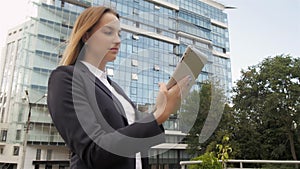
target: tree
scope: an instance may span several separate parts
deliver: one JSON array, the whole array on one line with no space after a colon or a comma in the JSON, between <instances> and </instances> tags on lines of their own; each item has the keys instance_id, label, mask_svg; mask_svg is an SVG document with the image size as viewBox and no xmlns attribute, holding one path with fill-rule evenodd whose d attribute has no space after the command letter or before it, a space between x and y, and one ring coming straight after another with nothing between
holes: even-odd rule
<instances>
[{"instance_id":1,"label":"tree","mask_svg":"<svg viewBox=\"0 0 300 169\"><path fill-rule=\"evenodd\" d=\"M206 118L209 111L210 104L211 98L211 88L210 83L205 83L203 84L202 84L200 92L199 92L195 90L186 98L186 102L187 103L182 106L182 111L180 112L181 124L185 128L184 132L188 133L187 137L186 138L188 146L187 151L187 152L193 156L196 155L197 157L200 153L200 151L199 134L203 126L205 119Z\"/></svg>"},{"instance_id":2,"label":"tree","mask_svg":"<svg viewBox=\"0 0 300 169\"><path fill-rule=\"evenodd\" d=\"M199 133L202 129L208 115L213 105L212 100L211 83L203 84L198 94L200 98L198 114L187 138L189 152L195 155L199 155L205 152L211 152L215 151L216 144L222 141L223 136L227 135L230 139L229 143L233 151L230 158L243 159L263 159L298 160L300 153L300 89L300 60L287 55L282 55L271 58L271 57L265 59L260 63L242 71L242 77L237 81L235 89L233 87L234 95L232 99L233 107L226 105L220 123L215 131L206 142L199 143ZM197 91L189 98L191 104L187 104L182 108L183 112L195 112L197 101L192 102L197 95ZM186 120L190 118L187 113L187 116L181 116Z\"/></svg>"},{"instance_id":3,"label":"tree","mask_svg":"<svg viewBox=\"0 0 300 169\"><path fill-rule=\"evenodd\" d=\"M233 149L236 149L236 141L232 139L234 136L235 135L238 123L235 122L234 112L232 107L230 105L226 104L225 105L224 110L222 116L222 118L217 128L209 140L204 144L201 145L204 147L206 147L206 152L216 152L216 148L217 144L222 142L225 136L229 138L228 144L230 144ZM238 153L239 152L235 151L231 153L231 157L234 158L236 153Z\"/></svg>"},{"instance_id":4,"label":"tree","mask_svg":"<svg viewBox=\"0 0 300 169\"><path fill-rule=\"evenodd\" d=\"M223 111L225 103L225 96L223 90L215 83L211 82L207 82L202 84L201 83L201 87L200 91L194 91L187 97L186 102L182 107L180 114L181 124L182 128L186 129L185 132L188 132L187 139L188 148L187 149L189 153L193 156L205 153L206 144L213 134L219 123L222 116Z\"/></svg>"},{"instance_id":5,"label":"tree","mask_svg":"<svg viewBox=\"0 0 300 169\"><path fill-rule=\"evenodd\" d=\"M270 57L265 59L257 65L248 67L248 69L242 72L241 79L237 81L236 86L233 90L235 94L233 98L234 110L237 113L235 117L237 122L238 123L244 124L239 126L234 139L238 140L239 151L242 151L239 155L240 158L257 159L290 159L297 160L300 152L295 148L300 146L299 131L300 133L300 94L300 62L299 58L294 58L288 55L282 55L272 58ZM245 133L250 132L252 137Z\"/></svg>"}]
</instances>

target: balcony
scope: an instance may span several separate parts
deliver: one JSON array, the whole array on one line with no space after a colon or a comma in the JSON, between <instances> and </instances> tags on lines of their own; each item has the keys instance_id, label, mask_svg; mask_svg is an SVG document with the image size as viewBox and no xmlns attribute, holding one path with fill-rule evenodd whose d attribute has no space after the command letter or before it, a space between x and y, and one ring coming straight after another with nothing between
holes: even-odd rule
<instances>
[{"instance_id":1,"label":"balcony","mask_svg":"<svg viewBox=\"0 0 300 169\"><path fill-rule=\"evenodd\" d=\"M75 5L82 7L87 8L91 6L91 3L87 1L81 0L62 0L62 4L64 4L64 2L65 2Z\"/></svg>"},{"instance_id":2,"label":"balcony","mask_svg":"<svg viewBox=\"0 0 300 169\"><path fill-rule=\"evenodd\" d=\"M29 134L28 139L28 144L37 145L65 145L65 143L63 139L58 135L52 135L36 134Z\"/></svg>"}]
</instances>

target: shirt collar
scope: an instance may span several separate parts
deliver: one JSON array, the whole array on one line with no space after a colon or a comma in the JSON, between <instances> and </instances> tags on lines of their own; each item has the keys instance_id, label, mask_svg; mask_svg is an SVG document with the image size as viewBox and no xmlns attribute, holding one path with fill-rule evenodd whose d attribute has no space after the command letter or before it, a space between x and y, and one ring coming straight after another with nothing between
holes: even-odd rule
<instances>
[{"instance_id":1,"label":"shirt collar","mask_svg":"<svg viewBox=\"0 0 300 169\"><path fill-rule=\"evenodd\" d=\"M97 77L101 79L103 79L107 80L107 74L98 68L91 64L85 61L81 61L89 70L89 71L95 75Z\"/></svg>"}]
</instances>

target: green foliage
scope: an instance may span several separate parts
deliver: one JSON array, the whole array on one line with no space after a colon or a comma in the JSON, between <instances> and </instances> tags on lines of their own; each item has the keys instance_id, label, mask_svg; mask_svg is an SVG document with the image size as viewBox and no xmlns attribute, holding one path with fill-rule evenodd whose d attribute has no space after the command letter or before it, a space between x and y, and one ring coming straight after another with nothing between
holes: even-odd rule
<instances>
[{"instance_id":1,"label":"green foliage","mask_svg":"<svg viewBox=\"0 0 300 169\"><path fill-rule=\"evenodd\" d=\"M235 93L233 100L235 115L234 115L236 126L233 139L238 140L236 146L238 154L235 157L242 159L292 159L296 160L299 153L299 147L300 143L299 137L300 113L300 99L299 95L300 91L300 62L299 58L293 58L289 56L280 55L273 58L267 58L257 65L248 67L247 71L243 69L241 79L237 81L236 86L233 90Z\"/></svg>"},{"instance_id":2,"label":"green foliage","mask_svg":"<svg viewBox=\"0 0 300 169\"><path fill-rule=\"evenodd\" d=\"M222 142L223 136L229 136L228 144L234 151L230 154L230 158L235 159L259 159L282 160L295 160L299 159L300 151L300 58L295 58L288 55L282 55L271 58L267 58L257 65L251 66L241 72L241 78L236 82L236 86L233 88L232 107L226 104L219 125L216 130L206 142L199 144L199 134L207 117L209 110L212 105L211 88L210 83L202 85L201 91L198 93L200 97L198 115L189 135L187 139L189 151L193 154L202 154L205 152L214 152L218 143ZM192 110L197 103L196 101L190 106L186 105L186 109L194 112L197 110ZM195 91L194 96L190 97L191 101L197 94ZM261 167L263 166L254 164L252 166Z\"/></svg>"},{"instance_id":3,"label":"green foliage","mask_svg":"<svg viewBox=\"0 0 300 169\"><path fill-rule=\"evenodd\" d=\"M218 160L219 159L215 157L213 153L213 152L208 153L208 152L198 157L192 159L192 161L196 161L201 160L202 162L203 163L197 164L189 165L188 169L222 169L222 165L221 164Z\"/></svg>"},{"instance_id":4,"label":"green foliage","mask_svg":"<svg viewBox=\"0 0 300 169\"><path fill-rule=\"evenodd\" d=\"M187 149L188 153L196 156L200 154L199 150L201 145L199 142L199 133L200 133L206 118L209 112L210 103L211 99L211 84L209 83L204 83L201 87L201 88L200 92L196 91L194 91L188 96L187 101L182 107L182 111L180 114L181 122L181 126L187 126L184 132L188 132L187 139L188 148Z\"/></svg>"},{"instance_id":5,"label":"green foliage","mask_svg":"<svg viewBox=\"0 0 300 169\"><path fill-rule=\"evenodd\" d=\"M230 147L236 151L231 152L231 158L235 158L236 154L240 153L235 149L240 150L238 149L237 148L237 140L231 139L234 138L234 133L236 133L236 131L237 125L235 121L234 112L232 108L227 103L224 108L224 110L221 121L220 122L218 127L212 136L206 143L201 146L206 147L206 152L214 152L216 149L217 143L221 143L224 138L224 136L228 137L228 140L226 144L232 146ZM224 140L223 143L221 144L224 144Z\"/></svg>"},{"instance_id":6,"label":"green foliage","mask_svg":"<svg viewBox=\"0 0 300 169\"><path fill-rule=\"evenodd\" d=\"M186 129L182 131L190 133L187 135L188 153L194 156L198 156L199 154L203 154L205 151L205 146L202 145L207 144L199 141L200 139L205 140L210 137L217 126L221 118L224 107L224 102L225 97L222 89L218 87L218 85L212 82L208 82L201 84L201 91L194 91L187 97L186 102L182 107L179 118L182 120L180 126L184 129ZM207 124L206 122L210 122Z\"/></svg>"},{"instance_id":7,"label":"green foliage","mask_svg":"<svg viewBox=\"0 0 300 169\"><path fill-rule=\"evenodd\" d=\"M229 141L229 137L227 136L223 136L222 143L220 144L216 144L217 153L217 157L215 157L215 153L213 152L206 152L206 153L202 155L192 159L192 161L196 161L201 160L202 162L202 163L189 166L189 169L225 169L226 167L225 163L226 163L229 158L229 155L232 151L232 149L228 143ZM220 159L222 162L221 164L219 161Z\"/></svg>"},{"instance_id":8,"label":"green foliage","mask_svg":"<svg viewBox=\"0 0 300 169\"><path fill-rule=\"evenodd\" d=\"M222 161L222 167L224 168L226 167L225 162L227 162L229 158L229 155L232 151L232 149L228 143L229 142L229 138L228 136L224 136L222 140L222 144L218 144L216 145L217 151L217 155L218 159Z\"/></svg>"}]
</instances>

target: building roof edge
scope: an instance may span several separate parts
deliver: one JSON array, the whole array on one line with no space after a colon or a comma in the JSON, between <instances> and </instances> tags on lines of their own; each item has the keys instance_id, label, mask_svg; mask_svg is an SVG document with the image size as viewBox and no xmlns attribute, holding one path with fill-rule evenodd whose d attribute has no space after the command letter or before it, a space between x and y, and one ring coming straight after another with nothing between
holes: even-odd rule
<instances>
[{"instance_id":1,"label":"building roof edge","mask_svg":"<svg viewBox=\"0 0 300 169\"><path fill-rule=\"evenodd\" d=\"M225 9L225 5L222 4L216 1L212 0L198 0L201 1L207 4L217 8L221 10L224 10Z\"/></svg>"}]
</instances>

